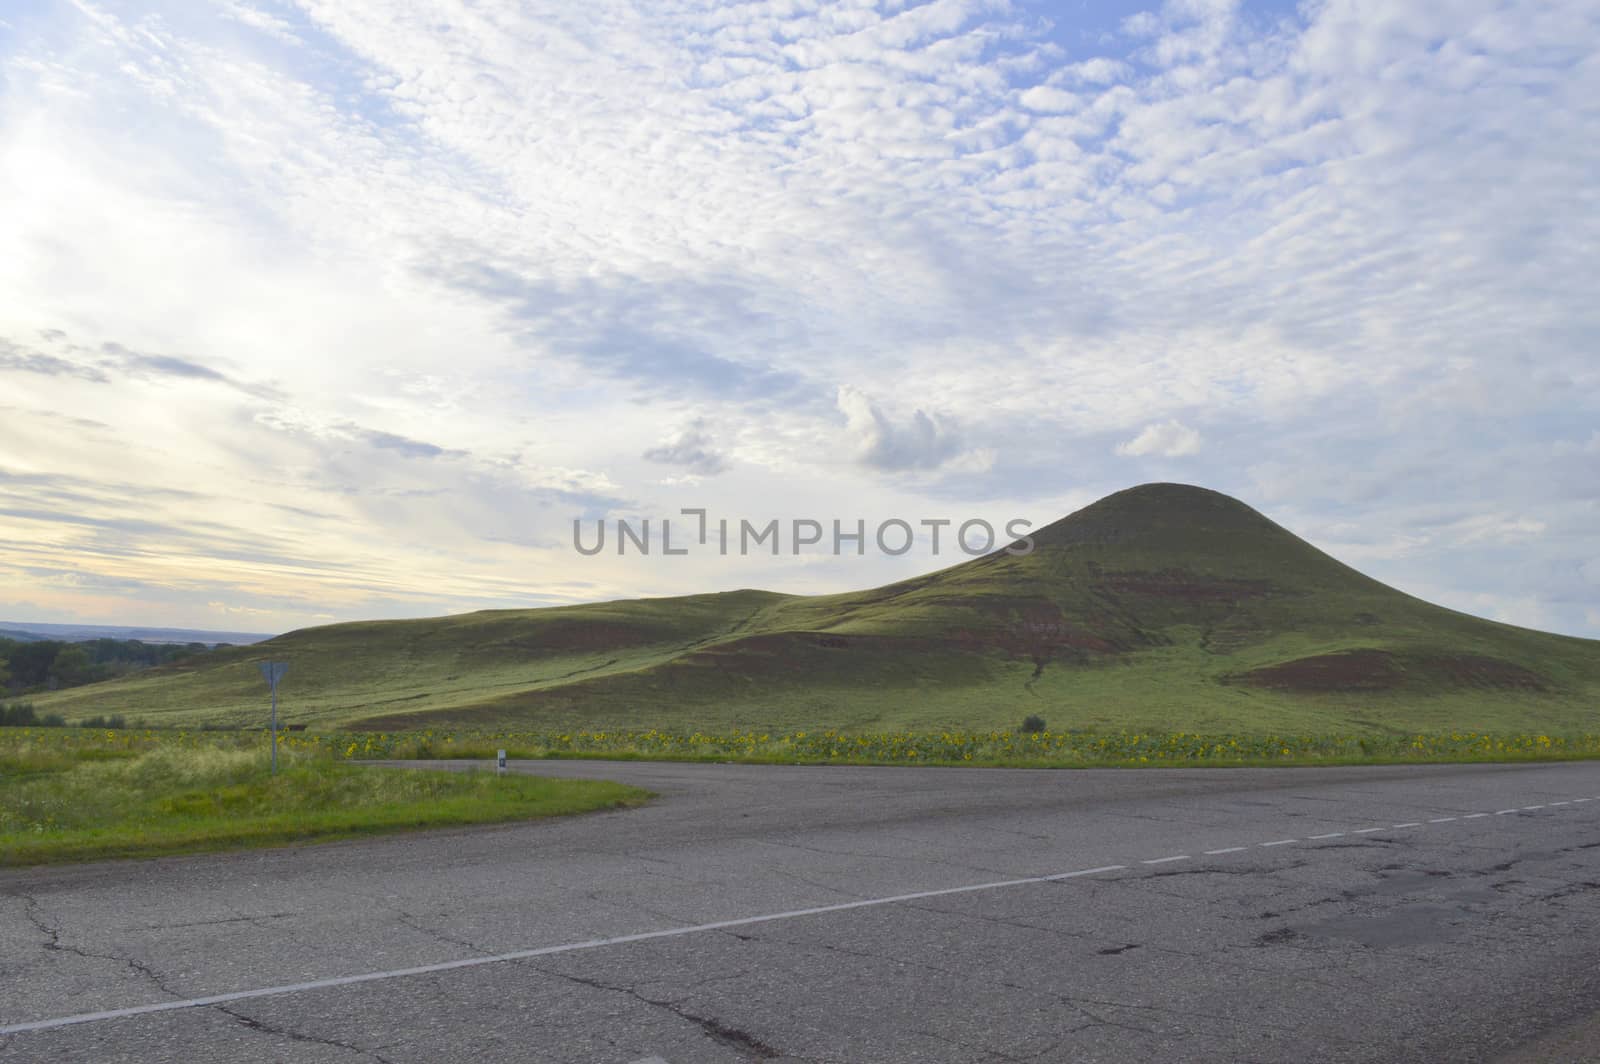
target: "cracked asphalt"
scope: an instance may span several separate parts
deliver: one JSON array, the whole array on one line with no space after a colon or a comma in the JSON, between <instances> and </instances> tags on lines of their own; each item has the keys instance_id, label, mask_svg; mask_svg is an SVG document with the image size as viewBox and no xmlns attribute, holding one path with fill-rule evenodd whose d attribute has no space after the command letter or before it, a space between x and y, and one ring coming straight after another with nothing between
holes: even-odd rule
<instances>
[{"instance_id":1,"label":"cracked asphalt","mask_svg":"<svg viewBox=\"0 0 1600 1064\"><path fill-rule=\"evenodd\" d=\"M516 771L625 780L660 792L650 807L556 821L227 855L0 872L0 1027L358 975L368 980L0 1034L0 1061L556 1061L689 1064L783 1060L872 1064L901 1061L1596 1061L1600 1048L1600 763L1266 770L1055 771L539 762ZM406 975L398 970L471 958L484 963ZM538 956L486 958L548 947Z\"/></svg>"}]
</instances>

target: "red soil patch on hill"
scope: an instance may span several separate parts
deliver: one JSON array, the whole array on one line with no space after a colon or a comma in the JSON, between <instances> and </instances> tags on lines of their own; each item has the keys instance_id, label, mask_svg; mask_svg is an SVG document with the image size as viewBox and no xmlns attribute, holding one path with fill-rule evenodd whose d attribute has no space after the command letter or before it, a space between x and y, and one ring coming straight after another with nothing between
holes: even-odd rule
<instances>
[{"instance_id":1,"label":"red soil patch on hill","mask_svg":"<svg viewBox=\"0 0 1600 1064\"><path fill-rule=\"evenodd\" d=\"M1245 684L1300 693L1347 692L1391 690L1410 678L1419 686L1449 689L1472 687L1505 690L1541 691L1547 686L1543 677L1519 665L1483 655L1469 654L1422 654L1399 657L1385 650L1360 649L1307 657L1253 670L1236 678Z\"/></svg>"},{"instance_id":2,"label":"red soil patch on hill","mask_svg":"<svg viewBox=\"0 0 1600 1064\"><path fill-rule=\"evenodd\" d=\"M1391 653L1378 650L1354 650L1303 658L1257 669L1244 674L1240 679L1250 685L1297 692L1321 692L1386 690L1398 686L1404 674Z\"/></svg>"},{"instance_id":3,"label":"red soil patch on hill","mask_svg":"<svg viewBox=\"0 0 1600 1064\"><path fill-rule=\"evenodd\" d=\"M1521 666L1495 658L1472 654L1430 656L1422 660L1427 666L1436 670L1456 685L1501 689L1538 691L1546 689L1546 681L1538 674Z\"/></svg>"}]
</instances>

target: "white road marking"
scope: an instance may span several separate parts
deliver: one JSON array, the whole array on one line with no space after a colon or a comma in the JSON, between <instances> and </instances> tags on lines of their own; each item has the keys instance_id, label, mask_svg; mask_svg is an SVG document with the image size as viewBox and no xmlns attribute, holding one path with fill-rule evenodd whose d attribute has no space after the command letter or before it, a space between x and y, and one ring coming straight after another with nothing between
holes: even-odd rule
<instances>
[{"instance_id":1,"label":"white road marking","mask_svg":"<svg viewBox=\"0 0 1600 1064\"><path fill-rule=\"evenodd\" d=\"M1110 865L1039 877L1039 881L1044 882L1056 881L1114 871L1125 870L1127 865ZM1005 881L971 887L953 888L936 892L931 896L948 893L960 893L1023 884L1031 881L1025 880ZM890 901L905 900L914 896L909 895L899 898L885 899L883 903ZM871 904L880 904L875 901Z\"/></svg>"},{"instance_id":2,"label":"white road marking","mask_svg":"<svg viewBox=\"0 0 1600 1064\"><path fill-rule=\"evenodd\" d=\"M314 980L4 1025L0 1025L0 1036L51 1029L160 1012L166 1012L421 975L659 939L672 938L718 930L912 901L1050 882L1126 870L1128 865L1116 864L1059 873L865 899L740 918L454 960L423 965ZM1472 819L1543 809L1543 804L1519 808L1464 814L1459 819ZM1142 860L1144 865L1156 865L1192 859L1187 854ZM1204 851L1207 856L1244 852L1248 847L1236 846ZM1298 843L1300 839L1282 839L1255 844L1263 848ZM1308 841L1343 837L1346 833L1337 831L1308 836ZM1587 797L1549 803L1553 806L1596 801L1600 798ZM1385 831L1385 827L1366 827L1348 832L1359 835ZM1422 822L1403 822L1391 828L1421 827ZM1458 817L1433 818L1429 824L1452 822ZM650 1056L634 1064L654 1064L662 1058Z\"/></svg>"},{"instance_id":3,"label":"white road marking","mask_svg":"<svg viewBox=\"0 0 1600 1064\"><path fill-rule=\"evenodd\" d=\"M1551 807L1564 806L1572 803L1568 801L1554 801L1549 803L1548 803Z\"/></svg>"},{"instance_id":4,"label":"white road marking","mask_svg":"<svg viewBox=\"0 0 1600 1064\"><path fill-rule=\"evenodd\" d=\"M894 895L666 929L467 958L431 964L294 983L0 1026L0 1036L124 1017L228 1003L238 1001L441 972L651 940L671 938L724 929L919 900L1063 880L1126 869L1127 865L1109 865L1060 873Z\"/></svg>"}]
</instances>

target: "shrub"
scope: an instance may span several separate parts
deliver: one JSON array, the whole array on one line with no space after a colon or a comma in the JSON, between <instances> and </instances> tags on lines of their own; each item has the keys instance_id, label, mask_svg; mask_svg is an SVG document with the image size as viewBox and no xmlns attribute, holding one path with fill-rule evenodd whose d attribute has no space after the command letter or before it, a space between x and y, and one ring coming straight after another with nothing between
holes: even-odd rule
<instances>
[{"instance_id":1,"label":"shrub","mask_svg":"<svg viewBox=\"0 0 1600 1064\"><path fill-rule=\"evenodd\" d=\"M1037 715L1028 715L1021 724L1020 731L1025 734L1043 733L1046 729L1046 723L1043 718Z\"/></svg>"},{"instance_id":2,"label":"shrub","mask_svg":"<svg viewBox=\"0 0 1600 1064\"><path fill-rule=\"evenodd\" d=\"M41 718L37 715L31 703L19 702L8 705L0 704L0 727L63 727L66 721L58 714L48 714Z\"/></svg>"}]
</instances>

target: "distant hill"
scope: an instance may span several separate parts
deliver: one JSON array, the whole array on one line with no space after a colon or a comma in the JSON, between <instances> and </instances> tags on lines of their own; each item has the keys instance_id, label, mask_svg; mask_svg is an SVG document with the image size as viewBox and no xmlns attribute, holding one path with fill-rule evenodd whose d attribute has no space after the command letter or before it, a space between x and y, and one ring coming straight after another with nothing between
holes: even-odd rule
<instances>
[{"instance_id":1,"label":"distant hill","mask_svg":"<svg viewBox=\"0 0 1600 1064\"><path fill-rule=\"evenodd\" d=\"M1600 643L1512 627L1438 607L1381 584L1334 559L1233 498L1197 487L1155 483L1114 494L1037 532L1031 555L994 554L910 580L847 595L795 596L754 590L543 609L492 611L436 619L343 624L292 632L253 647L222 651L191 667L169 667L40 699L41 709L77 716L116 712L152 720L256 722L267 697L254 663L269 657L291 663L281 694L286 718L315 725L390 729L435 726L533 728L1009 728L1036 712L1052 727L1319 732L1458 728L1572 730L1600 728Z\"/></svg>"},{"instance_id":2,"label":"distant hill","mask_svg":"<svg viewBox=\"0 0 1600 1064\"><path fill-rule=\"evenodd\" d=\"M81 642L97 639L136 640L149 644L181 644L202 643L209 646L220 644L247 645L273 638L268 634L182 629L0 621L0 637L23 641L55 640L69 642Z\"/></svg>"}]
</instances>

